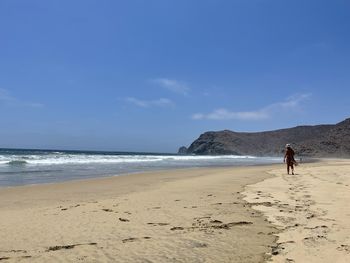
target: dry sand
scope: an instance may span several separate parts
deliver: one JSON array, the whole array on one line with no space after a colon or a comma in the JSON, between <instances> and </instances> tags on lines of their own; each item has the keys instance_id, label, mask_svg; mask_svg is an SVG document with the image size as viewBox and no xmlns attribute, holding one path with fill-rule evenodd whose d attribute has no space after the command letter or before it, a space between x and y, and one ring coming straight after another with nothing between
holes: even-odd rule
<instances>
[{"instance_id":1,"label":"dry sand","mask_svg":"<svg viewBox=\"0 0 350 263\"><path fill-rule=\"evenodd\" d=\"M0 189L0 262L7 262L263 262L269 258L268 254L274 245L276 228L269 224L260 213L252 209L243 199L244 185L256 183L270 177L265 171L277 166L262 166L258 167L234 168L191 169L130 175L109 178L44 185L17 187Z\"/></svg>"},{"instance_id":2,"label":"dry sand","mask_svg":"<svg viewBox=\"0 0 350 263\"><path fill-rule=\"evenodd\" d=\"M296 175L286 175L285 167L269 171L274 177L247 187L245 200L249 201L255 209L264 213L270 222L279 228L277 244L272 251L273 256L269 262L305 262L309 263L318 262L332 263L341 262L350 262L350 160L326 160L320 163L302 164L296 168Z\"/></svg>"}]
</instances>

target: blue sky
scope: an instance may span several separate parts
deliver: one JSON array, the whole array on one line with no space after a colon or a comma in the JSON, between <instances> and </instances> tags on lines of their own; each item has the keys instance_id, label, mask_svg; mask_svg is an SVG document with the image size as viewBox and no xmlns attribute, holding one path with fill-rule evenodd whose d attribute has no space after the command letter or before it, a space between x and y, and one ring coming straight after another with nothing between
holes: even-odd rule
<instances>
[{"instance_id":1,"label":"blue sky","mask_svg":"<svg viewBox=\"0 0 350 263\"><path fill-rule=\"evenodd\" d=\"M69 1L1 0L0 5L0 147L176 152L179 146L188 145L202 133L210 130L261 131L307 124L336 123L350 116L350 33L350 2L345 0L326 1L242 0L191 0Z\"/></svg>"}]
</instances>

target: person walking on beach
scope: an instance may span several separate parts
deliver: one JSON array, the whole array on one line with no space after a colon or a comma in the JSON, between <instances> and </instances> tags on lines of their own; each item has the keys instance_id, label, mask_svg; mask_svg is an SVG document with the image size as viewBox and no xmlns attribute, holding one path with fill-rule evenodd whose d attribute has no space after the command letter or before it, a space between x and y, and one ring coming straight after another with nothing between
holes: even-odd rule
<instances>
[{"instance_id":1,"label":"person walking on beach","mask_svg":"<svg viewBox=\"0 0 350 263\"><path fill-rule=\"evenodd\" d=\"M291 148L290 144L286 144L286 146L284 158L284 163L288 164L287 165L287 173L289 174L291 167L292 175L294 175L294 165L296 162L294 158L294 154L295 154L293 149Z\"/></svg>"}]
</instances>

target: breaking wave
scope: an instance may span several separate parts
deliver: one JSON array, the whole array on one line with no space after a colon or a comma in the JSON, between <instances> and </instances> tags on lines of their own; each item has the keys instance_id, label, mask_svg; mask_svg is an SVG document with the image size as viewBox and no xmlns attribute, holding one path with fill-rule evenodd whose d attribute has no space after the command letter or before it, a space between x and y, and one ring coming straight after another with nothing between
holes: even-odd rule
<instances>
[{"instance_id":1,"label":"breaking wave","mask_svg":"<svg viewBox=\"0 0 350 263\"><path fill-rule=\"evenodd\" d=\"M13 160L8 162L5 164L12 165L24 165L28 163L24 160Z\"/></svg>"},{"instance_id":2,"label":"breaking wave","mask_svg":"<svg viewBox=\"0 0 350 263\"><path fill-rule=\"evenodd\" d=\"M40 150L22 150L0 149L0 186L8 186L56 182L80 179L95 178L103 176L110 176L140 172L179 168L246 165L264 164L281 162L280 158L229 155L213 156L177 155L173 154L131 153L109 152L60 151Z\"/></svg>"},{"instance_id":3,"label":"breaking wave","mask_svg":"<svg viewBox=\"0 0 350 263\"><path fill-rule=\"evenodd\" d=\"M252 159L257 158L252 156L237 156L233 155L217 156L189 156L155 155L96 155L72 154L52 153L54 154L40 155L12 156L0 156L0 164L15 165L45 165L68 164L97 164L139 163L168 162L197 162L221 160L221 161L226 160Z\"/></svg>"}]
</instances>

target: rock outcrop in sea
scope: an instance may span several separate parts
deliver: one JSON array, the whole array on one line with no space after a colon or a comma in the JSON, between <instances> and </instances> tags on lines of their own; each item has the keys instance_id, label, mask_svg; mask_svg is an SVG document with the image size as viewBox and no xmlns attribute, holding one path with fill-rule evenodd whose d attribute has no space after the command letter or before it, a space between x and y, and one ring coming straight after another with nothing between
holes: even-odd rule
<instances>
[{"instance_id":1,"label":"rock outcrop in sea","mask_svg":"<svg viewBox=\"0 0 350 263\"><path fill-rule=\"evenodd\" d=\"M179 148L178 153L179 154L183 154L181 155L186 154L187 154L187 149L188 151L187 147L183 146Z\"/></svg>"}]
</instances>

